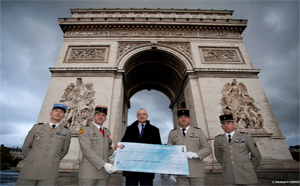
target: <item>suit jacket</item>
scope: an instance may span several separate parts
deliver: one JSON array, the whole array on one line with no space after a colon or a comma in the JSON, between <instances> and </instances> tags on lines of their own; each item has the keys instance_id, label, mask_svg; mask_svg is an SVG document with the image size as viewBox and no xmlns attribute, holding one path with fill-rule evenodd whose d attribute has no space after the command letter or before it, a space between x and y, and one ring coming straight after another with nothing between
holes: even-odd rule
<instances>
[{"instance_id":1,"label":"suit jacket","mask_svg":"<svg viewBox=\"0 0 300 186\"><path fill-rule=\"evenodd\" d=\"M104 127L104 132L105 136L104 137L97 127L93 124L81 127L80 130L78 139L79 139L80 148L82 152L82 158L80 162L79 171L79 179L109 179L109 174L105 171L104 166L105 163L109 163L109 158L113 153L111 135L108 129Z\"/></svg>"},{"instance_id":2,"label":"suit jacket","mask_svg":"<svg viewBox=\"0 0 300 186\"><path fill-rule=\"evenodd\" d=\"M124 135L121 141L122 142L142 143L153 144L162 144L161 141L159 130L158 128L150 124L150 121L146 121L146 127L145 125L143 136L140 136L140 134L138 126L138 120L136 120L136 121L129 126L128 126ZM142 179L154 179L155 174L153 173L146 173L134 172L124 171L122 176L128 177Z\"/></svg>"},{"instance_id":3,"label":"suit jacket","mask_svg":"<svg viewBox=\"0 0 300 186\"><path fill-rule=\"evenodd\" d=\"M22 150L25 160L23 167L20 173L19 178L31 180L37 180L54 179L58 178L60 161L68 152L71 138L71 134L69 130L65 128L60 125L51 133L49 123L44 124L37 124L33 126L26 137L23 145Z\"/></svg>"},{"instance_id":4,"label":"suit jacket","mask_svg":"<svg viewBox=\"0 0 300 186\"><path fill-rule=\"evenodd\" d=\"M223 181L228 183L237 184L251 184L258 183L257 177L255 171L259 166L261 158L261 155L257 147L252 138L249 134L235 132L230 143L228 141L225 134L218 135L215 139L214 144L214 148L215 156L217 160L222 166L222 171ZM249 153L251 153L251 158L249 158Z\"/></svg>"},{"instance_id":5,"label":"suit jacket","mask_svg":"<svg viewBox=\"0 0 300 186\"><path fill-rule=\"evenodd\" d=\"M205 177L205 172L203 159L208 156L212 153L212 149L206 137L201 129L197 127L189 127L188 131L187 131L185 136L183 136L182 131L180 128L174 129L170 131L168 138L168 142L172 145L185 145L187 149L187 151L195 152L198 156L199 158L188 159L189 171L189 175L185 176L188 177Z\"/></svg>"}]
</instances>

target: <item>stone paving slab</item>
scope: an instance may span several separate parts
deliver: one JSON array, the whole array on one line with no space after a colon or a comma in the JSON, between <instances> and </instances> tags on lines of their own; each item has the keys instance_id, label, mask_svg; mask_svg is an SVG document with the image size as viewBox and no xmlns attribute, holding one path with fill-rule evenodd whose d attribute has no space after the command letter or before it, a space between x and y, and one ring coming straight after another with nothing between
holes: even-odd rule
<instances>
[{"instance_id":1,"label":"stone paving slab","mask_svg":"<svg viewBox=\"0 0 300 186\"><path fill-rule=\"evenodd\" d=\"M271 185L275 186L288 185L299 185L299 172L288 173L284 172L278 172L274 173L258 173L259 183L258 185L264 186ZM58 180L58 186L78 186L78 178L76 174L73 174L73 176L69 173L60 173L60 176ZM212 186L223 185L222 177L221 173L207 173L206 176L206 181L207 185ZM177 184L171 180L165 175L156 174L154 181L154 186L174 186ZM124 185L124 181L125 181L124 177L119 173L115 174L112 174L109 182L109 186L120 186Z\"/></svg>"}]
</instances>

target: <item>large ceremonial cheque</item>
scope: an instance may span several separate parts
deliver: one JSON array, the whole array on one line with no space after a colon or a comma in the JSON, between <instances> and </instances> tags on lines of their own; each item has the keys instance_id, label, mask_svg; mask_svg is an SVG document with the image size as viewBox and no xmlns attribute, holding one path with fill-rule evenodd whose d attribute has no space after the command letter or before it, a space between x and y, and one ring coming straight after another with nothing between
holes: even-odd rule
<instances>
[{"instance_id":1,"label":"large ceremonial cheque","mask_svg":"<svg viewBox=\"0 0 300 186\"><path fill-rule=\"evenodd\" d=\"M189 175L188 162L186 156L186 146L180 145L166 146L168 145L159 145L147 144L135 143L119 142L118 144L122 148L118 148L114 161L114 166L117 170L126 171L142 172L153 173L170 174L181 175Z\"/></svg>"}]
</instances>

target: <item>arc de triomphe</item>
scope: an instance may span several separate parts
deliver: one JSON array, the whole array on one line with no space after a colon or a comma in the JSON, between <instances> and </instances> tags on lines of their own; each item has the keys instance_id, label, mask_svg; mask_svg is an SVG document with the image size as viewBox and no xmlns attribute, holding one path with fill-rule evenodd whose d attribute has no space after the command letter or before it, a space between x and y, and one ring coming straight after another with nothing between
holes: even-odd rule
<instances>
[{"instance_id":1,"label":"arc de triomphe","mask_svg":"<svg viewBox=\"0 0 300 186\"><path fill-rule=\"evenodd\" d=\"M298 164L293 161L286 143L260 82L258 76L259 70L254 68L245 48L241 35L247 25L247 20L232 19L233 11L227 10L148 9L72 9L72 18L59 18L59 24L64 34L64 40L55 67L50 68L52 75L46 95L37 122L47 122L49 118L49 109L54 102L59 101L65 102L69 106L66 118L64 122L72 131L72 138L70 151L61 164L61 169L67 171L75 168L81 155L77 138L79 127L90 122L94 105L103 104L109 106L108 117L105 125L111 132L114 143L120 140L124 133L127 125L128 110L130 106L130 98L140 90L151 89L160 91L168 97L171 103L169 107L173 112L174 128L176 125L175 114L178 108L186 107L190 109L193 123L202 129L213 147L214 137L223 132L220 126L218 116L225 113L233 113L238 126L238 130L250 133L254 138L263 157L262 164L265 168L292 169L297 169ZM205 159L206 170L218 170L221 168L212 155Z\"/></svg>"}]
</instances>

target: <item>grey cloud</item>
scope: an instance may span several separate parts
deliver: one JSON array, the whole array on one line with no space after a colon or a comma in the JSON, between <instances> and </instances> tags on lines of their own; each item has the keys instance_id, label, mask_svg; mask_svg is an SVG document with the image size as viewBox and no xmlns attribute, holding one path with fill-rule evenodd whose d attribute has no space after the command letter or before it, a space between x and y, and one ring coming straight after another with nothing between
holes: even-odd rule
<instances>
[{"instance_id":1,"label":"grey cloud","mask_svg":"<svg viewBox=\"0 0 300 186\"><path fill-rule=\"evenodd\" d=\"M83 1L46 1L42 2L32 1L1 1L1 143L16 146L21 146L28 131L37 118L51 77L48 67L54 67L63 41L63 35L58 23L58 18L71 17L70 9L77 8L166 8L173 8L234 10L233 19L248 19L248 25L243 34L243 39L246 49L255 69L261 69L260 80L284 135L287 135L286 143L295 145L295 141L299 143L299 1L293 1L163 1L145 1ZM154 91L142 91L131 98L132 107L129 111L128 124L136 120L136 110L143 106L148 110L150 121L159 127L163 140L167 137L168 133L173 127L172 114L169 108L170 101L163 95ZM23 133L16 133L15 125L22 129Z\"/></svg>"}]
</instances>

